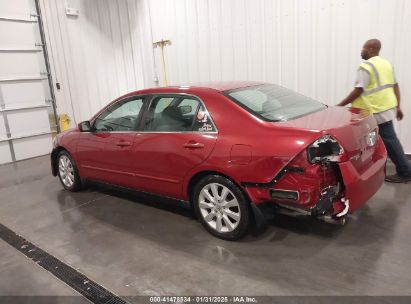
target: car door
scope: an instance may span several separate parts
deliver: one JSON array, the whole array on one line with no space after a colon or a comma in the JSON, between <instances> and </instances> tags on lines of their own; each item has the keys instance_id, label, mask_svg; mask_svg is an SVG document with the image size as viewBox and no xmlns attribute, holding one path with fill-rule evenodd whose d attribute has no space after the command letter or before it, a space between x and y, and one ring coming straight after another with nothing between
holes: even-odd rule
<instances>
[{"instance_id":1,"label":"car door","mask_svg":"<svg viewBox=\"0 0 411 304\"><path fill-rule=\"evenodd\" d=\"M144 104L145 98L140 96L134 96L119 101L110 106L94 119L91 132L82 132L77 147L77 154L79 161L81 173L83 177L91 179L129 187L134 187L134 182L132 164L132 148L136 134L136 130Z\"/></svg>"},{"instance_id":2,"label":"car door","mask_svg":"<svg viewBox=\"0 0 411 304\"><path fill-rule=\"evenodd\" d=\"M134 173L138 187L143 190L172 197L181 197L183 180L188 171L206 160L214 148L217 137L217 130L202 101L196 97L182 94L172 95L162 94L164 95L156 95L151 98L150 104L141 122L141 130L137 136L133 150Z\"/></svg>"}]
</instances>

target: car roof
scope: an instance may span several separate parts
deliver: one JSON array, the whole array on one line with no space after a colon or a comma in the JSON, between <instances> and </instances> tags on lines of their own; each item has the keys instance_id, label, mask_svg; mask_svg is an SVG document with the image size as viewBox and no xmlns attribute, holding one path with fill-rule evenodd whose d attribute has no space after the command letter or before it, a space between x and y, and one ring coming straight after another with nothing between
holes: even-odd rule
<instances>
[{"instance_id":1,"label":"car roof","mask_svg":"<svg viewBox=\"0 0 411 304\"><path fill-rule=\"evenodd\" d=\"M195 83L187 85L183 85L183 87L203 88L208 89L212 89L220 92L227 91L240 88L252 86L263 84L262 82L250 81L222 81L216 82L205 82ZM182 86L178 86L176 87L180 87Z\"/></svg>"},{"instance_id":2,"label":"car roof","mask_svg":"<svg viewBox=\"0 0 411 304\"><path fill-rule=\"evenodd\" d=\"M213 91L222 92L240 88L258 85L264 84L263 82L251 81L221 81L217 82L206 82L187 84L176 85L165 87L156 87L135 91L126 95L144 94L167 93L191 93Z\"/></svg>"}]
</instances>

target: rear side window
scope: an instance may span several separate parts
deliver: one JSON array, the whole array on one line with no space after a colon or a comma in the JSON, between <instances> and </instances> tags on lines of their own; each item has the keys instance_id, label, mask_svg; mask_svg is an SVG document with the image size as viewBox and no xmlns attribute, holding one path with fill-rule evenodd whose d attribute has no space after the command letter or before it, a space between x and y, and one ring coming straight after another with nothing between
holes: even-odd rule
<instances>
[{"instance_id":1,"label":"rear side window","mask_svg":"<svg viewBox=\"0 0 411 304\"><path fill-rule=\"evenodd\" d=\"M158 96L153 98L144 119L144 131L165 132L205 132L216 131L214 126L209 118L209 115L200 101L194 97L184 96Z\"/></svg>"},{"instance_id":2,"label":"rear side window","mask_svg":"<svg viewBox=\"0 0 411 304\"><path fill-rule=\"evenodd\" d=\"M293 91L277 85L269 84L247 87L233 90L225 92L224 94L254 115L266 121L286 121L325 109L325 105L317 101Z\"/></svg>"},{"instance_id":3,"label":"rear side window","mask_svg":"<svg viewBox=\"0 0 411 304\"><path fill-rule=\"evenodd\" d=\"M170 132L183 132L192 130L193 115L186 115L187 110L192 113L191 106L188 110L188 106L182 107L180 105L182 101L180 97L155 97L152 101L145 118L144 125L144 130L147 131ZM199 101L195 100L192 100L192 105L195 109L199 106Z\"/></svg>"}]
</instances>

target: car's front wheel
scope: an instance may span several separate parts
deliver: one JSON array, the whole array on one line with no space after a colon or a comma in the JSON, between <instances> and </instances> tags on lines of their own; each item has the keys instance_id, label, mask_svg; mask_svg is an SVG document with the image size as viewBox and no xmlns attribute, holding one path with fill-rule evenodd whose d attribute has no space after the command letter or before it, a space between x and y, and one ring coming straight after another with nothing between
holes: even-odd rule
<instances>
[{"instance_id":1,"label":"car's front wheel","mask_svg":"<svg viewBox=\"0 0 411 304\"><path fill-rule=\"evenodd\" d=\"M80 177L75 163L70 155L67 151L63 150L58 153L57 159L58 175L63 187L67 190L72 191L76 191L80 190L82 186L82 182Z\"/></svg>"},{"instance_id":2,"label":"car's front wheel","mask_svg":"<svg viewBox=\"0 0 411 304\"><path fill-rule=\"evenodd\" d=\"M249 228L250 222L250 210L248 202L245 196L237 185L230 180L224 177L216 175L210 175L202 179L195 187L193 194L193 203L195 212L198 218L206 229L212 234L220 238L227 240L237 240L245 236Z\"/></svg>"}]
</instances>

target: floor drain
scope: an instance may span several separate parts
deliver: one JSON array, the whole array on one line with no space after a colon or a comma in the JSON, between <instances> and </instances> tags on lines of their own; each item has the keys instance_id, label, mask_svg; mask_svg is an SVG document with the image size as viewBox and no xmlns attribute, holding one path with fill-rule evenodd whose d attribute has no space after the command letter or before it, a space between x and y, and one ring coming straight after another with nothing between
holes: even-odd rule
<instances>
[{"instance_id":1,"label":"floor drain","mask_svg":"<svg viewBox=\"0 0 411 304\"><path fill-rule=\"evenodd\" d=\"M0 223L0 238L22 253L34 262L48 271L56 277L77 291L93 303L104 304L122 304L127 302L114 294L76 270L28 241Z\"/></svg>"}]
</instances>

